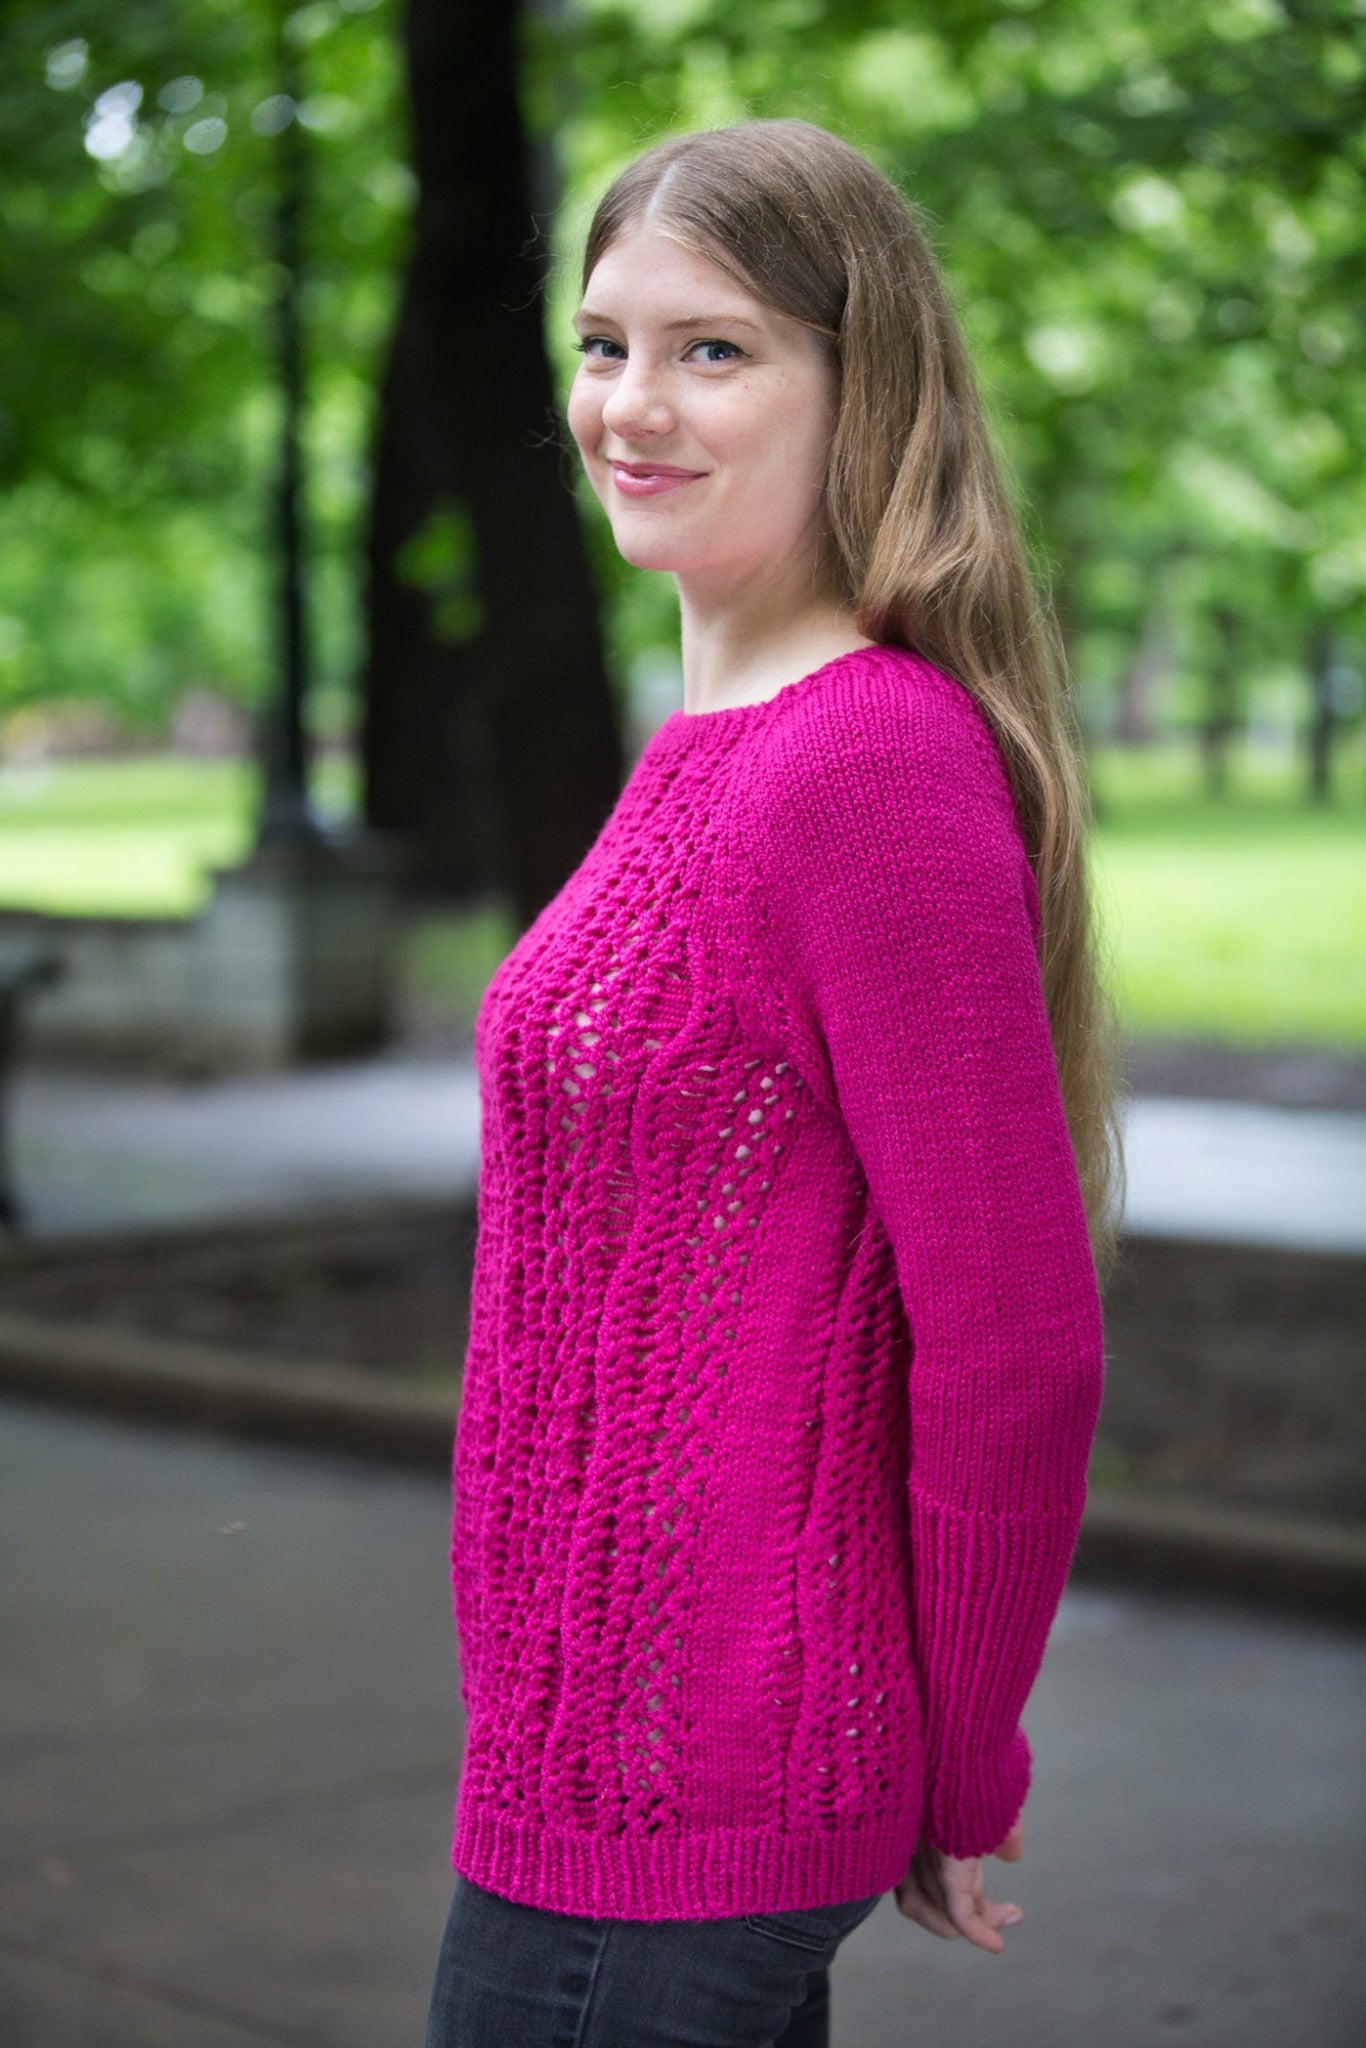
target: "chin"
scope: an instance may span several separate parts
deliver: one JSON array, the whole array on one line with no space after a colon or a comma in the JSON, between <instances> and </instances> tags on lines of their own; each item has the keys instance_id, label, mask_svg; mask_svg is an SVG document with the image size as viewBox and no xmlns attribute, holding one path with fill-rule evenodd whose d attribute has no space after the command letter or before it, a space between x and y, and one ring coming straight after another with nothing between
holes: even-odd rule
<instances>
[{"instance_id":1,"label":"chin","mask_svg":"<svg viewBox=\"0 0 1366 2048\"><path fill-rule=\"evenodd\" d=\"M668 537L614 533L614 540L618 552L627 563L639 569L663 572L677 572L690 566L685 550L669 542Z\"/></svg>"}]
</instances>

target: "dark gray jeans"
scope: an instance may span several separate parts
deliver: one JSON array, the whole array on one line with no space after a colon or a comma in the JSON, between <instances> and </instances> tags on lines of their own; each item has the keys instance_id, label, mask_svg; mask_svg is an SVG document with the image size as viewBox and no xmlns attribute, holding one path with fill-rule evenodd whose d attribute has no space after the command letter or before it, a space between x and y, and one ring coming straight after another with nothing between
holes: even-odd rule
<instances>
[{"instance_id":1,"label":"dark gray jeans","mask_svg":"<svg viewBox=\"0 0 1366 2048\"><path fill-rule=\"evenodd\" d=\"M634 1921L563 1914L513 1902L458 1875L439 1951L423 2048L828 2048L830 2032L829 1966L841 1942L874 1911L881 1894L846 1904L706 1920Z\"/></svg>"}]
</instances>

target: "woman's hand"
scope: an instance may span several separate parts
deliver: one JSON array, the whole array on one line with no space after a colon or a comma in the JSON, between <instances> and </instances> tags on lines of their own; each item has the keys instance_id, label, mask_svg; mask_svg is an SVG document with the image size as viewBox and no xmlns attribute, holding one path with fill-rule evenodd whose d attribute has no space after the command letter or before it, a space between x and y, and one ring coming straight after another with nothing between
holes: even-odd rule
<instances>
[{"instance_id":1,"label":"woman's hand","mask_svg":"<svg viewBox=\"0 0 1366 2048\"><path fill-rule=\"evenodd\" d=\"M1003 1953L1004 1941L999 1929L1016 1924L1023 1916L1023 1909L1010 1902L989 1902L985 1895L982 1857L959 1859L944 1854L921 1840L915 1851L910 1870L894 1890L899 1911L943 1938L954 1939L962 1935L993 1954ZM1015 1862L1023 1855L1023 1822L1020 1818L994 1853L997 1858Z\"/></svg>"}]
</instances>

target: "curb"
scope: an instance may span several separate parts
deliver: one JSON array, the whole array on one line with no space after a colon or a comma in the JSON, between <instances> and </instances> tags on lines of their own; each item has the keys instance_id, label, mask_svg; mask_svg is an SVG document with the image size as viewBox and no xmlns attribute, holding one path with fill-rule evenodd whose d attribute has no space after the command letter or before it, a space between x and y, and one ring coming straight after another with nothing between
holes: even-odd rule
<instances>
[{"instance_id":1,"label":"curb","mask_svg":"<svg viewBox=\"0 0 1366 2048\"><path fill-rule=\"evenodd\" d=\"M112 1331L0 1311L0 1393L363 1457L372 1457L449 1475L460 1382L413 1384L351 1366L235 1351L131 1331ZM1366 1530L1336 1522L1127 1494L1091 1487L1074 1565L1077 1579L1120 1579L1244 1595L1366 1623Z\"/></svg>"},{"instance_id":2,"label":"curb","mask_svg":"<svg viewBox=\"0 0 1366 2048\"><path fill-rule=\"evenodd\" d=\"M249 1353L130 1331L112 1331L0 1311L0 1392L99 1410L123 1417L157 1420L449 1471L460 1386L387 1381L376 1372L351 1366Z\"/></svg>"},{"instance_id":3,"label":"curb","mask_svg":"<svg viewBox=\"0 0 1366 2048\"><path fill-rule=\"evenodd\" d=\"M1169 1587L1182 1585L1273 1601L1366 1624L1366 1528L1320 1518L1293 1517L1239 1508L1133 1495L1091 1487L1073 1570L1079 1579L1131 1580Z\"/></svg>"}]
</instances>

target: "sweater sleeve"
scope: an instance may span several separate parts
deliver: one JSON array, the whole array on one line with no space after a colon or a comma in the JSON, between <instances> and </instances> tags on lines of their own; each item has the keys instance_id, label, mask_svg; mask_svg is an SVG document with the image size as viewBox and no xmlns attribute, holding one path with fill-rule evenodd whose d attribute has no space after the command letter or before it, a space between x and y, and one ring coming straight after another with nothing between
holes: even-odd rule
<instances>
[{"instance_id":1,"label":"sweater sleeve","mask_svg":"<svg viewBox=\"0 0 1366 2048\"><path fill-rule=\"evenodd\" d=\"M1033 1760L1019 1717L1037 1675L1077 1542L1103 1382L1103 1317L1076 1164L1064 1112L1037 952L1038 900L1003 763L984 715L956 681L910 663L865 670L840 693L813 694L753 768L762 788L746 846L754 887L756 963L799 1071L844 1123L893 1251L911 1339L909 1505L914 1640L926 1731L925 1838L952 1856L988 1854L1001 1845L1025 1802Z\"/></svg>"}]
</instances>

